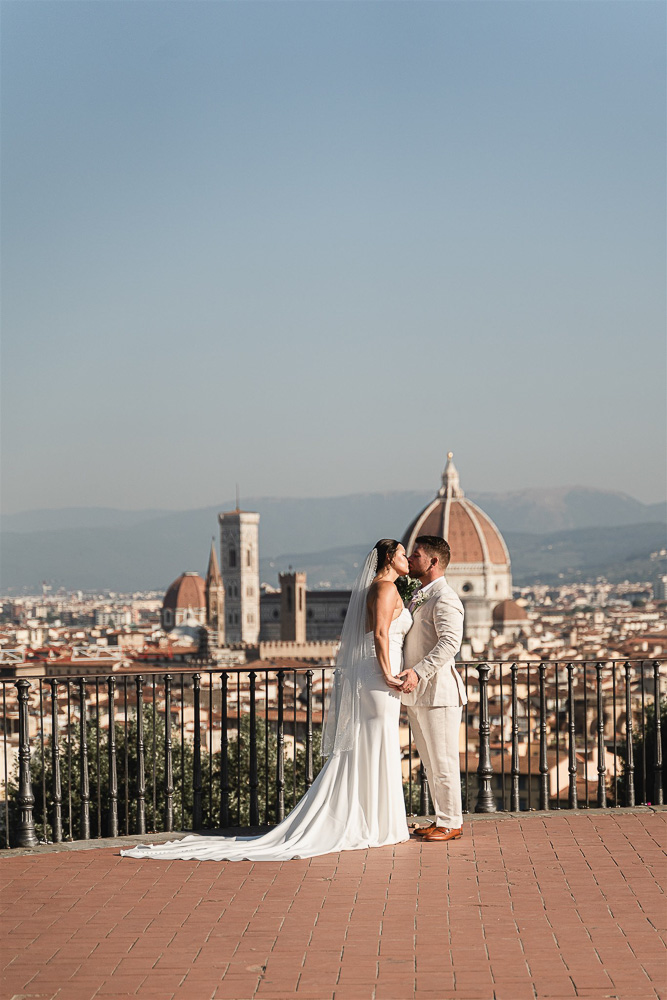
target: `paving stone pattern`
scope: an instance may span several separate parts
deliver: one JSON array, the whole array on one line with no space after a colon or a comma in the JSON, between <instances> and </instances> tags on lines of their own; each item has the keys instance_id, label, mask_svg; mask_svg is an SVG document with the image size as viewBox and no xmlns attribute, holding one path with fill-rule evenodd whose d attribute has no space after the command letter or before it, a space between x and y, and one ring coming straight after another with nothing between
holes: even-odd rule
<instances>
[{"instance_id":1,"label":"paving stone pattern","mask_svg":"<svg viewBox=\"0 0 667 1000\"><path fill-rule=\"evenodd\" d=\"M465 838L450 845L413 841L399 846L283 863L150 862L119 858L118 847L6 857L0 863L3 934L3 1000L123 1000L128 997L159 1000L515 1000L580 997L641 999L665 996L665 812L504 816L467 824Z\"/></svg>"}]
</instances>

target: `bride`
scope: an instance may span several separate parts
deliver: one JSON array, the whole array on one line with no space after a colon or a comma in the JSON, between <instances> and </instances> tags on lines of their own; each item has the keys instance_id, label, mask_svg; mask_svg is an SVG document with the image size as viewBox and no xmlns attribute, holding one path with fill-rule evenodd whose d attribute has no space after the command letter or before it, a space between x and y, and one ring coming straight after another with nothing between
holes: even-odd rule
<instances>
[{"instance_id":1,"label":"bride","mask_svg":"<svg viewBox=\"0 0 667 1000\"><path fill-rule=\"evenodd\" d=\"M401 671L403 641L413 621L403 605L394 581L409 572L405 548L394 539L381 539L371 550L352 591L343 629L334 682L324 720L322 755L328 758L314 782L290 814L269 832L256 837L190 836L160 845L142 845L120 853L126 857L164 859L280 861L317 856L333 852L383 846L409 840L403 793L401 759L398 730L402 682L395 676Z\"/></svg>"}]
</instances>

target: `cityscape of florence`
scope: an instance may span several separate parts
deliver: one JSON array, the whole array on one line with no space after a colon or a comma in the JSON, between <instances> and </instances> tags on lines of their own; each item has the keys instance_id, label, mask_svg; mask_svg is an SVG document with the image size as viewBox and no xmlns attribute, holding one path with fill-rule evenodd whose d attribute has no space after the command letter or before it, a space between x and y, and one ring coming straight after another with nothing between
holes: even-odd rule
<instances>
[{"instance_id":1,"label":"cityscape of florence","mask_svg":"<svg viewBox=\"0 0 667 1000\"><path fill-rule=\"evenodd\" d=\"M3 829L7 853L46 845L153 832L194 829L258 832L283 819L313 782L324 762L319 741L350 593L324 582L309 591L306 572L291 566L278 574L278 588L260 579L260 514L240 509L218 513L219 540L211 542L206 575L185 569L162 593L120 594L53 593L45 582L40 596L3 597L0 656L3 682ZM465 605L464 634L457 658L468 698L459 738L462 801L468 816L633 806L654 810L663 798L661 719L650 708L661 704L660 671L665 642L665 548L648 554L653 578L608 582L605 578L513 587L510 552L499 528L465 493L450 451L437 493L400 533L407 552L425 533L448 537L452 554L446 577ZM428 781L404 710L399 729L406 808L413 821L432 812ZM35 780L28 824L15 811L31 770ZM18 768L22 742L35 747L29 771ZM101 738L112 748L102 767ZM117 747L109 743L109 733L119 725Z\"/></svg>"},{"instance_id":2,"label":"cityscape of florence","mask_svg":"<svg viewBox=\"0 0 667 1000\"><path fill-rule=\"evenodd\" d=\"M84 1L74 4L3 4L2 513L0 524L0 862L3 1000L559 1000L666 1000L667 537L665 391L665 6L660 1L562 4L555 0L332 0L300 3L229 0Z\"/></svg>"}]
</instances>

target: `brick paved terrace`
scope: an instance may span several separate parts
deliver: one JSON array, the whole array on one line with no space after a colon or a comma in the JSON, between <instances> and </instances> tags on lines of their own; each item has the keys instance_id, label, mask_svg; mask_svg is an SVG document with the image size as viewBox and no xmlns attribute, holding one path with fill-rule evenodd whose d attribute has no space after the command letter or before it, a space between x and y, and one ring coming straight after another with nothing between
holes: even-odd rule
<instances>
[{"instance_id":1,"label":"brick paved terrace","mask_svg":"<svg viewBox=\"0 0 667 1000\"><path fill-rule=\"evenodd\" d=\"M535 998L597 997L636 1000L666 996L665 811L642 809L630 811L504 815L472 818L462 840L449 845L411 842L393 848L352 852L287 863L166 862L120 859L117 846L89 850L45 848L34 852L4 852L0 864L4 932L2 1000L122 1000L129 997L162 1000L524 1000Z\"/></svg>"}]
</instances>

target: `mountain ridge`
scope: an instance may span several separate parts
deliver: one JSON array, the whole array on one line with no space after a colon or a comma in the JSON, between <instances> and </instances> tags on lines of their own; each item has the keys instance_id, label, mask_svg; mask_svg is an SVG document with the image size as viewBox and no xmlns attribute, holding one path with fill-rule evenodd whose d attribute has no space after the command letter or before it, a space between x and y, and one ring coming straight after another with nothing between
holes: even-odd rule
<instances>
[{"instance_id":1,"label":"mountain ridge","mask_svg":"<svg viewBox=\"0 0 667 1000\"><path fill-rule=\"evenodd\" d=\"M646 504L624 492L603 490L580 486L566 486L550 488L529 488L495 493L474 491L465 494L495 520L501 530L518 530L520 519L522 530L537 532L598 525L600 516L610 525L667 520L667 502ZM44 530L63 530L79 527L129 527L147 521L213 514L234 508L234 501L228 500L216 505L183 509L144 508L133 510L105 507L40 508L0 515L0 531L22 533ZM326 497L249 497L244 500L244 508L284 506L339 506L375 502L401 507L410 505L409 521L418 512L413 503L424 505L434 497L433 491L421 490L365 492Z\"/></svg>"},{"instance_id":2,"label":"mountain ridge","mask_svg":"<svg viewBox=\"0 0 667 1000\"><path fill-rule=\"evenodd\" d=\"M204 568L212 537L217 537L217 514L225 505L184 511L152 511L120 512L113 508L63 508L58 515L62 527L27 531L29 523L49 523L41 510L36 522L14 520L24 530L2 531L2 589L38 588L42 580L72 589L129 591L163 589L185 569ZM417 512L433 499L433 492L407 491L371 494L353 494L335 498L247 498L244 505L260 510L260 554L263 567L281 561L283 553L297 553L302 560L313 554L315 566L322 553L339 549L368 549L378 537L400 537ZM659 537L665 504L645 505L626 494L584 489L561 488L544 491L523 490L507 494L467 494L493 518L508 542L513 534L517 536L510 546L516 581L526 552L539 552L525 572L546 572L556 557L542 546L542 537L555 531L605 528L625 529L644 524L654 524L645 538L636 532L637 559L648 557L647 539L650 535L652 548L660 547ZM576 573L581 562L575 550L562 558ZM610 563L605 554L599 558L590 552L587 560L596 558L601 565ZM344 572L336 558L334 562L338 577ZM99 524L103 517L116 522L109 525Z\"/></svg>"},{"instance_id":3,"label":"mountain ridge","mask_svg":"<svg viewBox=\"0 0 667 1000\"><path fill-rule=\"evenodd\" d=\"M538 583L551 584L594 580L603 575L610 583L652 581L660 574L667 572L666 559L650 558L664 541L663 525L650 523L643 525L633 525L619 538L619 527L586 528L540 535L508 532L504 536L510 552L514 586L526 586ZM344 589L351 585L367 550L363 545L340 547L318 553L287 553L275 558L261 560L262 580L275 583L279 574L292 566L306 572L308 589Z\"/></svg>"}]
</instances>

